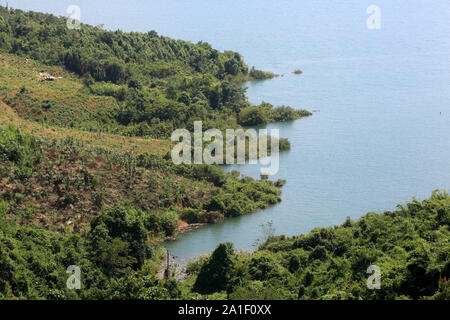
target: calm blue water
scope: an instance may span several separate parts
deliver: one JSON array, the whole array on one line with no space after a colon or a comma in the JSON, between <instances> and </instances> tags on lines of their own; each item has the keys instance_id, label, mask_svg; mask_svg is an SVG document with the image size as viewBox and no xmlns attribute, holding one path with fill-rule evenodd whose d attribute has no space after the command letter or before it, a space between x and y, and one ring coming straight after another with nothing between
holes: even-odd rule
<instances>
[{"instance_id":1,"label":"calm blue water","mask_svg":"<svg viewBox=\"0 0 450 320\"><path fill-rule=\"evenodd\" d=\"M311 110L321 110L311 117L290 123L272 125L268 128L280 128L281 136L289 138L293 146L292 150L281 155L279 178L289 180L283 191L283 203L267 210L212 226L181 236L179 241L167 244L170 251L179 257L191 257L211 252L219 242L231 241L239 248L251 249L255 240L261 237L262 231L258 226L272 220L277 234L291 235L305 233L315 227L328 226L342 223L347 216L357 218L370 211L383 212L416 197L423 200L436 188L450 189L450 1L355 0L340 2L330 0L316 1L219 0L161 1L41 1L9 1L11 6L63 14L69 4L79 4L83 22L94 24L104 23L106 28L138 31L157 30L160 34L193 41L205 40L220 50L231 49L243 54L248 64L286 76L276 79L248 84L249 100L257 104L263 100L277 105L286 104ZM374 3L381 8L381 30L367 30L366 25L366 8ZM234 167L247 175L257 177L259 168L254 166ZM299 68L305 72L298 77L292 71Z\"/></svg>"}]
</instances>

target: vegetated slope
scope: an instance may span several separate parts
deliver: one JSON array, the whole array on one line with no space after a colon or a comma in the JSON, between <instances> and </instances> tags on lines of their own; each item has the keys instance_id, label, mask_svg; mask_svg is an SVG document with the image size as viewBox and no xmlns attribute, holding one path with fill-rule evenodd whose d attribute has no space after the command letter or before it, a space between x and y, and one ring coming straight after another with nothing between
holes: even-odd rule
<instances>
[{"instance_id":1,"label":"vegetated slope","mask_svg":"<svg viewBox=\"0 0 450 320\"><path fill-rule=\"evenodd\" d=\"M110 132L119 131L118 125L111 120L110 116L118 106L114 98L96 95L84 90L84 86L77 76L59 67L49 67L32 60L8 54L0 53L0 123L4 125L12 124L31 134L51 139L63 139L69 136L76 138L91 146L100 146L120 152L128 151L136 154L144 152L164 154L170 150L171 145L170 141L144 138L123 136L119 134L111 134L91 129L98 126L99 122L103 123L105 130ZM47 71L54 75L62 78L51 82L42 80L39 74L43 71Z\"/></svg>"},{"instance_id":2,"label":"vegetated slope","mask_svg":"<svg viewBox=\"0 0 450 320\"><path fill-rule=\"evenodd\" d=\"M430 199L422 201L413 200L405 206L399 206L398 210L381 214L370 213L356 221L347 220L343 225L330 228L318 228L305 235L288 238L284 236L272 236L253 254L235 254L232 244L221 244L210 258L205 258L191 265L188 270L195 274L184 292L187 298L198 296L186 291L191 289L203 294L218 292L209 297L239 299L412 299L431 297L435 299L450 299L450 197L447 193L435 191ZM373 270L368 275L367 270L370 265L379 266L381 273L380 290L368 288L367 281Z\"/></svg>"},{"instance_id":3,"label":"vegetated slope","mask_svg":"<svg viewBox=\"0 0 450 320\"><path fill-rule=\"evenodd\" d=\"M115 98L93 94L86 89L79 77L59 67L48 66L30 59L8 54L0 53L0 97L2 101L13 108L21 118L55 126L74 127L81 129L95 131L92 129L104 127L106 131L114 131L112 127L108 130L108 126L118 126L111 116L119 107ZM48 73L57 78L53 81L45 81L39 74L44 72Z\"/></svg>"},{"instance_id":4,"label":"vegetated slope","mask_svg":"<svg viewBox=\"0 0 450 320\"><path fill-rule=\"evenodd\" d=\"M205 222L215 222L229 216L237 216L249 213L279 202L280 190L274 187L272 182L241 178L234 174L225 173L217 167L205 165L174 165L171 160L158 155L143 153L135 156L130 153L121 153L98 147L86 147L79 141L71 137L61 140L43 140L24 133L14 127L5 128L0 126L0 197L8 202L8 214L24 223L32 223L56 230L63 226L80 229L103 209L116 205L130 204L134 208L146 211L156 211L171 216L176 227L179 217L190 223ZM174 230L164 235L171 236Z\"/></svg>"},{"instance_id":5,"label":"vegetated slope","mask_svg":"<svg viewBox=\"0 0 450 320\"><path fill-rule=\"evenodd\" d=\"M147 225L154 222L155 218L129 208L115 207L105 212L92 222L86 236L68 232L58 234L38 228L22 226L7 216L8 203L0 201L0 299L49 299L53 300L72 299L165 299L176 298L179 294L178 284L173 280L161 281L155 275L159 269L162 256L161 248L146 241L150 234ZM70 290L67 285L69 276L66 272L69 266L76 266L80 272L80 290Z\"/></svg>"},{"instance_id":6,"label":"vegetated slope","mask_svg":"<svg viewBox=\"0 0 450 320\"><path fill-rule=\"evenodd\" d=\"M81 80L74 74L66 71L60 67L48 67L31 59L0 53L0 107L2 111L0 118L4 124L11 123L33 134L53 138L75 137L90 145L101 146L120 151L129 151L135 154L140 152L159 153L164 154L168 152L172 144L168 139L154 139L150 137L136 137L131 135L129 128L116 122L114 115L119 109L118 102L112 96L99 95L83 85ZM242 110L252 109L249 113L253 119L267 119L273 112L285 110L286 106L273 109L271 105L264 103L264 107L249 107ZM288 109L282 118L291 120L295 119L297 114L303 111ZM40 75L43 71L47 71L57 78L53 81L44 81ZM290 145L287 139L280 139L280 150L288 149ZM114 88L113 83L99 85L94 83L91 87ZM249 115L246 120L242 117L244 123L248 123ZM225 128L228 124L222 122L221 126ZM262 116L254 116L261 112Z\"/></svg>"},{"instance_id":7,"label":"vegetated slope","mask_svg":"<svg viewBox=\"0 0 450 320\"><path fill-rule=\"evenodd\" d=\"M13 87L17 88L3 100L27 118L61 126L133 136L149 136L155 138L168 138L175 129L182 128L193 129L193 122L201 119L204 123L204 130L211 128L236 128L249 121L241 118L241 110L251 106L245 95L245 89L238 86L235 82L249 78L249 74L257 74L253 68L251 73L239 54L232 52L221 53L205 43L194 44L157 35L154 31L146 33L130 33L105 31L83 24L80 30L68 30L65 19L46 14L7 9L0 6L0 51L33 59L43 64L37 65L31 61L35 72L42 71L54 72L57 77L62 69L48 68L44 65L60 66L83 77L83 83L72 84L73 76L57 79L56 83L35 84L35 74L12 68L5 71L12 76L17 76L18 80L9 79L12 83L4 86L4 92ZM296 119L307 114L284 109L274 117L264 117L264 121L279 121ZM52 92L61 91L56 100ZM44 94L45 86L49 87L49 92ZM19 69L27 65L28 61L21 64ZM258 72L258 79L263 75Z\"/></svg>"},{"instance_id":8,"label":"vegetated slope","mask_svg":"<svg viewBox=\"0 0 450 320\"><path fill-rule=\"evenodd\" d=\"M47 140L29 135L11 125L7 127L0 126L0 298L50 299L77 298L128 298L155 299L174 298L179 296L178 285L173 281L161 282L155 278L162 256L159 242L166 237L174 235L180 218L190 222L214 223L226 217L243 215L279 202L280 190L271 182L238 177L238 173L225 173L217 167L205 165L176 165L159 155L121 153L98 147L90 147L71 137L61 140ZM66 286L67 274L64 270L71 265L78 265L82 271L82 290L71 291Z\"/></svg>"}]
</instances>

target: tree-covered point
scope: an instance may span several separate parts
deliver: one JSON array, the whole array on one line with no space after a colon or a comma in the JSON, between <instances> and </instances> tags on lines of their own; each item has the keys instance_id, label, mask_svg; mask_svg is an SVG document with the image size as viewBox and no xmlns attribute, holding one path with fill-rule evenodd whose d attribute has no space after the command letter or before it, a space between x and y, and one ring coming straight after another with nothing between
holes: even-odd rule
<instances>
[{"instance_id":1,"label":"tree-covered point","mask_svg":"<svg viewBox=\"0 0 450 320\"><path fill-rule=\"evenodd\" d=\"M209 258L203 258L189 267L190 272L198 274L185 284L189 289L212 298L247 299L433 299L450 299L450 197L447 193L435 191L430 199L422 201L413 200L405 206L399 206L398 210L381 214L370 213L356 221L348 219L341 226L314 229L308 234L289 238L284 236L270 236L264 244L254 253L237 253L230 244L220 244ZM371 265L379 266L381 273L380 289L372 289L367 286L368 278L374 272L366 273ZM192 297L191 293L185 293L187 297Z\"/></svg>"},{"instance_id":2,"label":"tree-covered point","mask_svg":"<svg viewBox=\"0 0 450 320\"><path fill-rule=\"evenodd\" d=\"M313 114L306 110L296 110L289 106L280 106L275 108L269 103L263 102L258 106L250 106L245 108L240 111L239 116L239 123L245 126L254 126L263 125L274 122L279 122L295 120L304 117L310 116Z\"/></svg>"},{"instance_id":3,"label":"tree-covered point","mask_svg":"<svg viewBox=\"0 0 450 320\"><path fill-rule=\"evenodd\" d=\"M203 120L205 130L212 128L237 128L249 122L239 116L241 111L251 106L245 95L245 89L239 86L237 82L272 77L271 73L249 69L239 54L231 51L220 52L203 42L195 44L162 36L153 31L147 33L114 31L107 31L83 24L79 30L67 29L66 19L47 14L0 8L0 51L34 60L22 60L12 64L6 63L2 67L2 80L6 85L0 89L0 98L28 119L60 126L96 131L115 133L127 136L145 136L166 140L175 129L184 128L192 130L194 121ZM39 72L46 72L59 66L81 77L82 81L57 71L64 79L57 79L52 83L39 83ZM281 121L299 118L292 110L271 115L266 121ZM74 114L78 120L74 122Z\"/></svg>"}]
</instances>

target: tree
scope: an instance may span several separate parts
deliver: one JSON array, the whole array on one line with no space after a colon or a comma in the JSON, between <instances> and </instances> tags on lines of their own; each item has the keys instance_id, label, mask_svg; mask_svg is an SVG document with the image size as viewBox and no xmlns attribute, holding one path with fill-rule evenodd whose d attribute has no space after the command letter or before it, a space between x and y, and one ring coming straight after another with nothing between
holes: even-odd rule
<instances>
[{"instance_id":1,"label":"tree","mask_svg":"<svg viewBox=\"0 0 450 320\"><path fill-rule=\"evenodd\" d=\"M235 272L237 258L234 251L234 247L232 243L220 243L217 247L207 262L202 267L194 285L194 291L204 294L208 294L228 289Z\"/></svg>"},{"instance_id":2,"label":"tree","mask_svg":"<svg viewBox=\"0 0 450 320\"><path fill-rule=\"evenodd\" d=\"M97 249L95 253L95 260L98 266L109 276L116 277L120 276L124 274L126 269L130 267L137 262L135 258L130 255L129 243L123 241L118 238L116 238L109 242L102 240L99 241Z\"/></svg>"},{"instance_id":3,"label":"tree","mask_svg":"<svg viewBox=\"0 0 450 320\"><path fill-rule=\"evenodd\" d=\"M264 109L260 107L256 106L251 106L241 110L239 114L239 118L240 124L247 126L251 126L267 124L269 120L268 116Z\"/></svg>"},{"instance_id":4,"label":"tree","mask_svg":"<svg viewBox=\"0 0 450 320\"><path fill-rule=\"evenodd\" d=\"M144 226L144 221L143 213L138 211L120 206L116 206L108 210L99 216L93 218L91 222L91 231L89 235L93 248L94 252L98 252L98 250L105 251L105 242L113 245L113 239L117 238L128 244L130 250L129 254L136 259L133 267L138 268L142 265L145 259L151 257L151 250L147 242L148 233ZM114 250L118 250L123 254L125 247L116 241Z\"/></svg>"}]
</instances>

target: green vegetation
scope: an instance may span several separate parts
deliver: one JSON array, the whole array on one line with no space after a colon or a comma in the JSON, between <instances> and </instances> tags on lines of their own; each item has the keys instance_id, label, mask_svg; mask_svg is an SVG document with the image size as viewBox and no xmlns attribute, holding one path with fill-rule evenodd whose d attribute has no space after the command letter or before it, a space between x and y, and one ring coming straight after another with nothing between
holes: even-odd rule
<instances>
[{"instance_id":1,"label":"green vegetation","mask_svg":"<svg viewBox=\"0 0 450 320\"><path fill-rule=\"evenodd\" d=\"M217 222L228 216L237 216L250 213L278 202L280 191L272 182L263 182L228 174L214 166L174 166L168 159L171 143L167 139L175 128L193 129L192 125L195 120L204 120L204 130L211 128L239 128L238 117L239 110L250 105L245 96L245 90L236 85L239 80L250 79L258 73L254 68L249 71L239 54L229 51L221 53L205 43L194 44L159 36L153 31L146 33L130 33L103 31L85 24L80 30L69 30L66 26L66 19L47 14L8 9L0 6L0 92L2 153L0 194L8 204L7 215L24 225L34 225L58 232L68 227L72 230L84 230L92 218L117 204L146 212L157 227L158 236L173 236L179 216L193 223L200 221ZM280 139L280 150L291 147L287 139ZM47 81L44 73L54 76L53 81ZM23 145L28 140L33 143Z\"/></svg>"},{"instance_id":2,"label":"green vegetation","mask_svg":"<svg viewBox=\"0 0 450 320\"><path fill-rule=\"evenodd\" d=\"M58 234L33 227L23 227L5 215L3 202L0 209L0 299L49 299L53 300L72 299L168 299L178 297L177 283L173 281L162 281L154 277L159 268L160 250L146 241L148 234L141 216L134 211L118 207L104 213L93 221L85 238L69 231ZM71 265L78 265L81 270L81 290L69 290L66 286L68 275L65 270Z\"/></svg>"},{"instance_id":3,"label":"green vegetation","mask_svg":"<svg viewBox=\"0 0 450 320\"><path fill-rule=\"evenodd\" d=\"M228 217L247 214L276 203L280 201L280 190L271 181L258 181L248 178L238 178L238 173L226 173L216 167L204 165L192 166L183 165L177 166L159 155L120 153L105 149L85 146L78 140L68 138L62 141L38 139L11 126L7 128L0 127L0 298L47 299L102 299L106 298L135 299L166 299L179 297L178 284L172 280L162 282L156 278L162 257L160 243L164 238L176 235L180 218L190 223L200 222L213 223ZM70 264L80 266L83 271L83 288L78 291L66 290L65 282L68 276L65 271Z\"/></svg>"},{"instance_id":4,"label":"green vegetation","mask_svg":"<svg viewBox=\"0 0 450 320\"><path fill-rule=\"evenodd\" d=\"M194 285L194 291L202 293L212 293L218 291L226 290L232 282L235 271L236 256L234 252L234 246L230 243L219 244L208 260L202 266Z\"/></svg>"},{"instance_id":5,"label":"green vegetation","mask_svg":"<svg viewBox=\"0 0 450 320\"><path fill-rule=\"evenodd\" d=\"M251 80L264 80L273 78L278 76L271 72L267 72L255 69L255 67L252 67L249 73Z\"/></svg>"},{"instance_id":6,"label":"green vegetation","mask_svg":"<svg viewBox=\"0 0 450 320\"><path fill-rule=\"evenodd\" d=\"M173 236L177 223L179 214L187 215L186 210L194 210L198 216L202 211L207 215L216 217L210 222L218 221L226 217L244 215L277 203L281 200L279 196L281 192L271 181L257 181L250 178L239 178L237 174L226 173L217 167L205 165L175 165L164 157L157 155L141 154L135 157L129 153L120 153L100 148L84 147L81 142L68 138L62 141L48 141L35 138L13 127L0 128L0 196L8 202L8 214L15 217L25 224L33 223L57 231L62 227L69 226L80 229L102 210L118 204L132 204L135 209L153 212L149 218L156 230L167 236Z\"/></svg>"},{"instance_id":7,"label":"green vegetation","mask_svg":"<svg viewBox=\"0 0 450 320\"><path fill-rule=\"evenodd\" d=\"M123 135L167 139L175 129L184 128L193 131L193 121L204 121L204 130L213 129L238 128L245 123L239 120L240 111L250 106L245 95L245 89L239 86L237 82L274 77L272 73L249 69L239 54L231 51L220 52L203 42L195 44L184 41L178 41L159 35L154 31L146 33L126 33L119 31L105 31L83 24L80 30L69 30L66 25L66 19L47 14L0 8L0 52L28 58L33 60L16 60L5 55L7 61L0 63L2 83L0 87L0 99L18 112L21 117L55 126ZM47 72L57 77L53 82L39 81L39 72Z\"/></svg>"},{"instance_id":8,"label":"green vegetation","mask_svg":"<svg viewBox=\"0 0 450 320\"><path fill-rule=\"evenodd\" d=\"M378 214L371 213L356 221L347 220L340 227L316 229L305 235L288 238L283 236L272 236L254 253L237 253L231 244L220 244L210 257L204 257L188 266L187 271L190 276L184 283L158 280L155 276L162 253L157 245L147 241L155 218L142 211L122 206L114 206L92 220L84 237L66 229L58 234L30 226L22 226L8 216L8 202L0 201L0 298L47 299L171 299L208 297L212 299L443 299L449 299L450 252L449 248L450 198L446 193L435 192L430 199L420 202L415 200L393 212ZM67 278L66 267L73 264L80 266L82 270L82 290L67 290L65 284ZM366 287L367 269L372 264L381 268L381 290L371 290Z\"/></svg>"},{"instance_id":9,"label":"green vegetation","mask_svg":"<svg viewBox=\"0 0 450 320\"><path fill-rule=\"evenodd\" d=\"M415 200L393 212L381 214L370 213L356 221L346 220L344 224L331 228L318 228L305 235L290 237L269 235L267 241L254 253L236 253L231 244L220 244L209 258L204 258L188 267L191 277L184 285L188 287L183 292L193 291L214 298L245 299L413 299L449 299L450 279L450 197L447 193L435 191L430 199L421 202ZM367 288L366 282L369 275L366 271L370 265L377 265L381 270L381 290L372 290ZM185 293L188 298L193 293Z\"/></svg>"},{"instance_id":10,"label":"green vegetation","mask_svg":"<svg viewBox=\"0 0 450 320\"><path fill-rule=\"evenodd\" d=\"M296 110L291 107L287 106L281 106L274 108L271 104L264 102L259 106L250 106L242 109L239 114L239 121L242 125L249 126L265 125L272 122L278 122L295 120L304 117L310 116L313 114L308 111L304 110Z\"/></svg>"},{"instance_id":11,"label":"green vegetation","mask_svg":"<svg viewBox=\"0 0 450 320\"><path fill-rule=\"evenodd\" d=\"M220 299L385 299L404 298L449 299L450 249L449 245L450 199L446 193L435 192L429 200L412 202L396 211L382 214L369 214L355 222L349 219L340 227L315 229L309 234L290 238L269 234L255 253L236 252L231 244L220 244L211 256L203 257L187 267L189 277L184 283L158 277L164 255L160 242L176 236L186 224L218 222L226 218L245 215L278 203L284 181L260 181L240 176L239 172L226 173L214 165L174 165L169 156L171 144L167 139L174 129L183 128L193 131L193 121L202 120L204 130L215 128L224 129L294 120L312 114L286 106L276 107L264 102L259 106L250 105L239 83L243 81L272 78L275 74L248 68L239 54L231 51L219 52L206 43L193 44L160 36L155 32L131 33L104 31L84 24L80 30L68 30L65 19L46 14L0 8L0 299ZM371 263L380 266L382 273L382 290L368 290L365 285L366 269ZM81 290L67 290L67 268L72 265L80 266L82 273ZM280 139L280 150L290 149L288 139ZM47 82L44 72L56 77Z\"/></svg>"}]
</instances>

